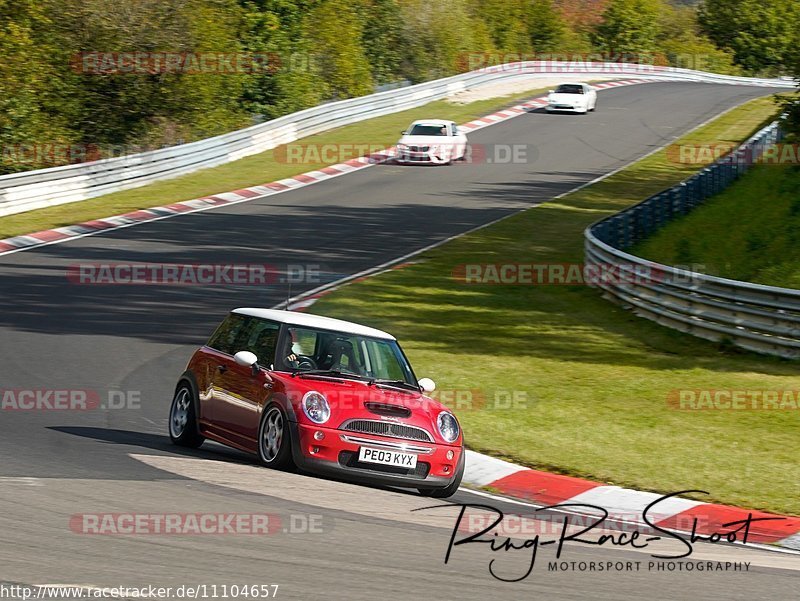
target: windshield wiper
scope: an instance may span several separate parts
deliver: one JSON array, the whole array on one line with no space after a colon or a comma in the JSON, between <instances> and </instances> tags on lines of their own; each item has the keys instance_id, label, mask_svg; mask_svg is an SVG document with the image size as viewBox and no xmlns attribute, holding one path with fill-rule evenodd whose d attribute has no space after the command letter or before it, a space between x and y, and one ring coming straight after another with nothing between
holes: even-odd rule
<instances>
[{"instance_id":1,"label":"windshield wiper","mask_svg":"<svg viewBox=\"0 0 800 601\"><path fill-rule=\"evenodd\" d=\"M419 387L402 380L378 379L369 379L369 385L380 385L397 387L418 392L419 392Z\"/></svg>"},{"instance_id":2,"label":"windshield wiper","mask_svg":"<svg viewBox=\"0 0 800 601\"><path fill-rule=\"evenodd\" d=\"M292 373L292 377L312 375L313 376L327 376L339 378L347 378L363 380L368 378L349 372L343 372L339 370L314 369L310 370L297 371Z\"/></svg>"}]
</instances>

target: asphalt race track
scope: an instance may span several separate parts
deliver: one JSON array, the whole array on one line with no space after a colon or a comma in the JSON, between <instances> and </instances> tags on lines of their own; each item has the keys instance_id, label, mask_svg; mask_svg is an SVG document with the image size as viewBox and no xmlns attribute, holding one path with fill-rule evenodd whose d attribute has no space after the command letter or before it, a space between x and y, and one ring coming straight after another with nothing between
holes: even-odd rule
<instances>
[{"instance_id":1,"label":"asphalt race track","mask_svg":"<svg viewBox=\"0 0 800 601\"><path fill-rule=\"evenodd\" d=\"M279 584L278 599L531 599L541 596L554 599L789 599L798 592L800 557L759 550L699 543L691 559L752 562L748 573L686 573L645 570L650 552L568 544L565 561L642 561L641 572L547 572L552 550L543 551L531 577L519 583L503 583L489 576L486 545L465 545L455 550L448 566L443 560L457 512L455 508L411 512L436 503L413 494L376 489L262 469L242 454L208 443L199 451L182 451L168 444L166 418L174 384L195 346L202 344L227 310L236 306L272 306L286 297L286 287L112 286L75 285L65 277L70 264L101 262L320 264L330 280L352 274L546 200L626 164L731 107L771 90L706 84L654 83L600 92L597 113L583 116L530 113L471 134L472 144L529 144L529 163L459 165L437 168L382 165L269 198L143 225L0 257L2 276L0 322L3 350L0 375L2 389L79 389L97 391L104 401L111 389L129 394L127 408L86 411L0 411L0 582L94 586L264 585ZM278 515L283 527L272 536L121 536L77 534L70 529L71 515L90 513L265 512ZM528 554L500 566L509 575L524 573ZM454 500L462 502L487 502L464 490ZM311 532L299 532L308 518L320 527ZM498 502L512 512L526 508Z\"/></svg>"}]
</instances>

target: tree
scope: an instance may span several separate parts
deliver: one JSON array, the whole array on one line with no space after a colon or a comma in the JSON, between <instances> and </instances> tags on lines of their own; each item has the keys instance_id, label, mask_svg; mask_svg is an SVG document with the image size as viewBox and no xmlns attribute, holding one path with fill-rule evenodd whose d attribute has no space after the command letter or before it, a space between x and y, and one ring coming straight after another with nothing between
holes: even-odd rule
<instances>
[{"instance_id":1,"label":"tree","mask_svg":"<svg viewBox=\"0 0 800 601\"><path fill-rule=\"evenodd\" d=\"M560 15L566 24L561 45L561 51L568 53L588 53L593 50L591 39L597 25L602 22L602 16L610 0L558 0L558 7Z\"/></svg>"},{"instance_id":2,"label":"tree","mask_svg":"<svg viewBox=\"0 0 800 601\"><path fill-rule=\"evenodd\" d=\"M793 38L800 26L800 4L795 0L771 0L767 2L760 0L706 0L699 8L699 21L703 29L718 46L733 51L735 62L751 73L775 74L784 71L787 61L787 57L791 50Z\"/></svg>"},{"instance_id":3,"label":"tree","mask_svg":"<svg viewBox=\"0 0 800 601\"><path fill-rule=\"evenodd\" d=\"M319 104L327 99L325 90L312 58L312 42L305 36L303 15L318 4L318 0L242 0L243 16L239 37L244 51L267 57L267 69L261 73L256 73L245 78L241 100L243 108L249 113L270 119Z\"/></svg>"},{"instance_id":4,"label":"tree","mask_svg":"<svg viewBox=\"0 0 800 601\"><path fill-rule=\"evenodd\" d=\"M537 53L551 52L559 49L564 39L565 29L565 22L554 5L553 0L531 0L527 14L527 28L530 44Z\"/></svg>"},{"instance_id":5,"label":"tree","mask_svg":"<svg viewBox=\"0 0 800 601\"><path fill-rule=\"evenodd\" d=\"M657 40L658 53L663 56L667 64L678 67L732 75L740 74L741 69L733 63L733 57L730 52L720 49L703 33L698 22L696 9L688 6L675 6L668 4L663 7L659 22L659 34Z\"/></svg>"},{"instance_id":6,"label":"tree","mask_svg":"<svg viewBox=\"0 0 800 601\"><path fill-rule=\"evenodd\" d=\"M51 38L41 36L51 30L52 24L40 4L34 0L0 0L0 66L0 168L0 174L62 164L69 153L50 150L58 146L64 148L78 136L69 121L75 110L74 90L71 86L70 74L59 68L55 57L61 56L61 51Z\"/></svg>"},{"instance_id":7,"label":"tree","mask_svg":"<svg viewBox=\"0 0 800 601\"><path fill-rule=\"evenodd\" d=\"M170 72L159 67L136 69L132 72L97 72L80 60L74 66L78 87L75 95L81 106L73 124L81 133L81 142L97 145L134 145L161 146L213 135L241 127L250 122L239 107L243 79L241 75L219 74L204 68L179 68ZM240 49L237 38L241 13L235 0L118 0L110 4L104 0L45 0L46 9L54 26L53 34L61 47L76 55L81 52L96 52L105 57L115 53L144 53L149 56L167 52L190 59L205 52L234 53ZM65 60L62 69L69 70L69 62Z\"/></svg>"},{"instance_id":8,"label":"tree","mask_svg":"<svg viewBox=\"0 0 800 601\"><path fill-rule=\"evenodd\" d=\"M409 48L409 58L416 82L446 76L466 69L472 62L469 57L476 55L495 54L495 47L492 41L489 26L478 16L479 8L466 0L403 0L401 7Z\"/></svg>"},{"instance_id":9,"label":"tree","mask_svg":"<svg viewBox=\"0 0 800 601\"><path fill-rule=\"evenodd\" d=\"M389 83L407 77L408 63L404 60L407 54L407 43L404 33L401 11L397 0L363 0L362 5L357 5L360 9L363 26L362 43L370 68L373 80L379 84Z\"/></svg>"},{"instance_id":10,"label":"tree","mask_svg":"<svg viewBox=\"0 0 800 601\"><path fill-rule=\"evenodd\" d=\"M472 13L484 23L493 45L499 54L523 54L530 53L533 49L531 45L530 34L528 27L530 0L475 0L472 7Z\"/></svg>"},{"instance_id":11,"label":"tree","mask_svg":"<svg viewBox=\"0 0 800 601\"><path fill-rule=\"evenodd\" d=\"M652 55L656 48L656 38L659 32L658 19L661 8L661 0L611 0L604 12L602 22L596 26L592 38L594 43L602 51L614 55L619 55L630 60L630 55Z\"/></svg>"},{"instance_id":12,"label":"tree","mask_svg":"<svg viewBox=\"0 0 800 601\"><path fill-rule=\"evenodd\" d=\"M313 46L315 63L327 96L333 98L346 98L371 93L374 88L369 63L361 43L363 31L357 12L349 0L325 0L310 12L304 22L305 34Z\"/></svg>"}]
</instances>

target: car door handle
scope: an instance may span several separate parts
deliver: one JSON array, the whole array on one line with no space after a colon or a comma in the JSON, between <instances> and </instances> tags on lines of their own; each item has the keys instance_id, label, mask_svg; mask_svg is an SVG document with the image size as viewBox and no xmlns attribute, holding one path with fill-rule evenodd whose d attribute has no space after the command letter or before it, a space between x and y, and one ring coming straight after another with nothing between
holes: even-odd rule
<instances>
[{"instance_id":1,"label":"car door handle","mask_svg":"<svg viewBox=\"0 0 800 601\"><path fill-rule=\"evenodd\" d=\"M228 368L225 365L221 364L217 366L217 368L220 373L224 373L226 372Z\"/></svg>"}]
</instances>

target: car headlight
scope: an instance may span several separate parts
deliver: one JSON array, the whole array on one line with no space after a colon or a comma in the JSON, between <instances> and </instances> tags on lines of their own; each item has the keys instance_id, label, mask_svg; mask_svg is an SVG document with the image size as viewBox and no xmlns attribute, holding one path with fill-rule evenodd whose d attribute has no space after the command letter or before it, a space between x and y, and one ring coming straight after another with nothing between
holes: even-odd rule
<instances>
[{"instance_id":1,"label":"car headlight","mask_svg":"<svg viewBox=\"0 0 800 601\"><path fill-rule=\"evenodd\" d=\"M315 391L309 391L303 396L302 403L302 407L305 414L311 421L320 424L325 423L330 417L330 407L324 395Z\"/></svg>"},{"instance_id":2,"label":"car headlight","mask_svg":"<svg viewBox=\"0 0 800 601\"><path fill-rule=\"evenodd\" d=\"M398 143L396 147L397 147L398 150L404 150L402 151L408 150L408 146L406 144Z\"/></svg>"},{"instance_id":3,"label":"car headlight","mask_svg":"<svg viewBox=\"0 0 800 601\"><path fill-rule=\"evenodd\" d=\"M451 413L444 411L439 414L437 421L437 425L440 433L444 440L451 443L458 439L459 433L459 426L455 417Z\"/></svg>"}]
</instances>

